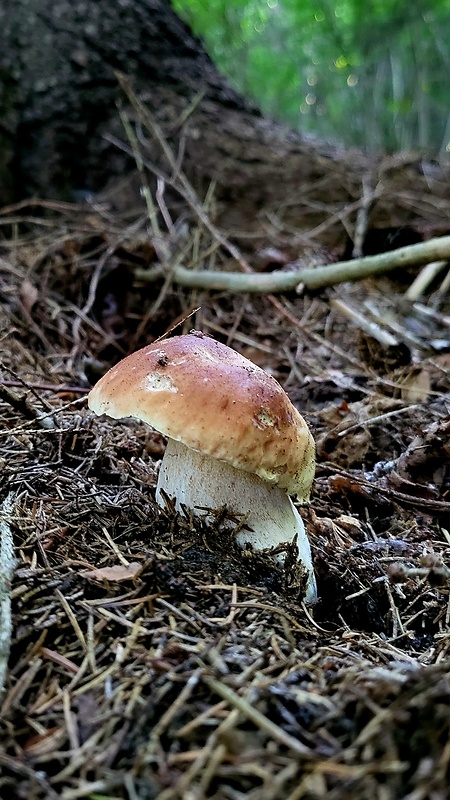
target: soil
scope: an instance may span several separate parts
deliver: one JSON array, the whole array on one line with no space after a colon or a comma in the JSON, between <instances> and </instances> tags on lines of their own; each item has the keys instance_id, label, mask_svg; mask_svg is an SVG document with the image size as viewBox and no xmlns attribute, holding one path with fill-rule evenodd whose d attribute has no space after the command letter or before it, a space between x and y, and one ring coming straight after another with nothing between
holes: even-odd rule
<instances>
[{"instance_id":1,"label":"soil","mask_svg":"<svg viewBox=\"0 0 450 800\"><path fill-rule=\"evenodd\" d=\"M98 207L43 203L6 209L0 217L4 236L0 253L1 419L1 466L2 536L14 538L15 565L12 587L12 638L1 641L0 658L9 659L1 710L0 796L25 800L151 798L162 800L354 800L443 800L448 796L450 749L449 602L450 308L443 271L416 302L404 296L416 274L409 271L308 295L292 293L280 298L180 290L166 280L151 284L135 278L134 271L160 261L161 246L141 212L132 223ZM155 505L155 481L166 440L137 421L97 418L87 409L86 394L101 374L123 356L175 328L176 334L197 328L238 350L277 378L310 425L317 444L317 470L310 505L301 509L312 547L320 600L313 608L302 603L302 581L292 581L271 554L237 549L227 511L217 509L214 521ZM205 226L180 227L182 244L167 233L165 252L182 248L184 263L227 268L228 253ZM340 313L335 299L374 318L396 341L384 346ZM246 259L264 269L284 269L283 248L254 252L247 245ZM331 261L345 256L345 248L323 256Z\"/></svg>"}]
</instances>

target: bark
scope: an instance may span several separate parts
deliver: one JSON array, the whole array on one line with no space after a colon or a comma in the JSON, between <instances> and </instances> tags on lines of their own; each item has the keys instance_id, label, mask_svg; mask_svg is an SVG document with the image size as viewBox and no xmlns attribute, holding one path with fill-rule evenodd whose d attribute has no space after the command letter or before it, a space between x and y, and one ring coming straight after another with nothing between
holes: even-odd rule
<instances>
[{"instance_id":1,"label":"bark","mask_svg":"<svg viewBox=\"0 0 450 800\"><path fill-rule=\"evenodd\" d=\"M172 11L169 4L161 0L38 0L0 0L0 16L2 39L0 61L3 117L7 120L3 134L9 138L14 182L20 194L38 193L67 196L75 190L98 190L112 174L120 174L124 168L124 156L101 137L117 127L117 103L120 94L114 70L122 71L134 79L138 90L146 94L149 103L169 125L174 123L178 114L202 87L219 98L226 108L240 105L238 96L222 82L198 41Z\"/></svg>"},{"instance_id":2,"label":"bark","mask_svg":"<svg viewBox=\"0 0 450 800\"><path fill-rule=\"evenodd\" d=\"M379 163L360 153L342 151L297 133L263 116L252 103L242 98L217 71L200 42L177 16L166 0L0 0L0 205L33 195L72 200L100 190L133 171L134 160L111 143L111 135L126 140L116 105L123 96L116 77L117 70L128 76L163 130L174 151L182 155L182 167L201 195L212 180L216 183L217 220L230 231L247 230L262 226L256 215L270 204L271 212L296 229L308 230L324 222L329 231L337 230L326 223L334 206L338 220L343 206L356 206L339 231L358 224L357 214L363 179L370 175L374 189L381 181L395 189L396 164ZM404 225L418 222L420 215L413 201L399 209L394 198L388 205L378 202L375 191L373 204L366 203L372 224ZM402 170L402 187L412 191L421 180L426 192L430 186L430 175L423 176L420 159L412 159ZM130 182L114 199L126 209L138 195L138 183ZM163 165L159 144L148 139L144 146L146 160ZM448 201L448 185L438 171L439 195ZM327 246L336 244L329 236Z\"/></svg>"},{"instance_id":3,"label":"bark","mask_svg":"<svg viewBox=\"0 0 450 800\"><path fill-rule=\"evenodd\" d=\"M241 97L217 71L198 40L164 0L95 0L14 0L0 0L1 45L0 50L0 82L1 92L4 202L8 200L8 184L17 197L33 194L69 198L79 191L99 191L113 175L122 175L131 162L103 137L106 133L121 132L116 105L120 96L115 70L128 75L176 148L180 138L180 117L201 94L202 98L183 131L184 166L191 177L206 181L214 180L236 194L250 189L255 205L267 196L267 183L281 174L298 184L324 175L327 165L326 151L322 153L289 129L263 117L255 106Z\"/></svg>"}]
</instances>

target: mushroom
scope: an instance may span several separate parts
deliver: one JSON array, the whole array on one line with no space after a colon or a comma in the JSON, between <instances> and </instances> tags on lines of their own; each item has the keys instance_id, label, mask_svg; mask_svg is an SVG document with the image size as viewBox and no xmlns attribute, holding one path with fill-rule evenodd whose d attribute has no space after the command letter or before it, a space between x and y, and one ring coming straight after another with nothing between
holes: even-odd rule
<instances>
[{"instance_id":1,"label":"mushroom","mask_svg":"<svg viewBox=\"0 0 450 800\"><path fill-rule=\"evenodd\" d=\"M307 424L276 380L266 372L232 349L197 331L158 341L126 357L100 379L88 396L89 408L99 415L106 414L113 418L134 417L149 424L169 439L160 468L156 492L157 503L163 505L163 493L174 499L176 508L187 507L195 513L226 506L231 514L246 515L246 527L236 534L239 546L251 545L254 550L273 548L296 540L301 563L308 573L305 600L314 603L317 593L309 543L302 520L289 495L296 495L301 504L308 500L315 469L315 445Z\"/></svg>"}]
</instances>

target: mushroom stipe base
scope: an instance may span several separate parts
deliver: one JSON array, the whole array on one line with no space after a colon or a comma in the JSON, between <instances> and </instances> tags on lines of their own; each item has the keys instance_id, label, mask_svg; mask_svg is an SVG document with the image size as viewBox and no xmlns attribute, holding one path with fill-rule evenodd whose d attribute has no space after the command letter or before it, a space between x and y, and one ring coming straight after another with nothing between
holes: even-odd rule
<instances>
[{"instance_id":1,"label":"mushroom stipe base","mask_svg":"<svg viewBox=\"0 0 450 800\"><path fill-rule=\"evenodd\" d=\"M157 486L156 497L158 504L164 505L163 492L175 500L175 507L180 511L182 504L197 513L204 513L204 509L226 506L232 514L246 515L246 529L237 533L236 542L243 547L248 544L258 551L273 548L293 541L296 535L299 554L299 560L308 572L305 602L312 603L317 600L317 592L312 563L310 546L301 517L291 500L283 490L269 484L254 474L235 468L229 464L206 456L170 438L161 464ZM279 555L277 559L284 561L284 555Z\"/></svg>"}]
</instances>

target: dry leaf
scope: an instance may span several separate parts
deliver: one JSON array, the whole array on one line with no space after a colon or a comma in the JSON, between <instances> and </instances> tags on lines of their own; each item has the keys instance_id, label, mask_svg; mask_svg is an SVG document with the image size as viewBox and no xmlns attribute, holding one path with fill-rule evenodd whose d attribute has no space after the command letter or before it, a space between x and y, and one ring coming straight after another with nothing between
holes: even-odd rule
<instances>
[{"instance_id":1,"label":"dry leaf","mask_svg":"<svg viewBox=\"0 0 450 800\"><path fill-rule=\"evenodd\" d=\"M407 404L413 404L425 402L428 398L431 387L430 369L425 366L423 367L419 366L410 370L406 376L401 381L401 396L403 401Z\"/></svg>"},{"instance_id":2,"label":"dry leaf","mask_svg":"<svg viewBox=\"0 0 450 800\"><path fill-rule=\"evenodd\" d=\"M23 747L24 753L29 757L36 758L47 754L58 749L63 742L66 736L65 729L59 726L55 726L44 733L35 735L28 740Z\"/></svg>"},{"instance_id":3,"label":"dry leaf","mask_svg":"<svg viewBox=\"0 0 450 800\"><path fill-rule=\"evenodd\" d=\"M116 565L109 567L105 567L82 572L81 571L80 575L90 580L100 581L105 580L115 582L134 579L138 575L142 568L142 564L136 562L132 562L127 565Z\"/></svg>"}]
</instances>

